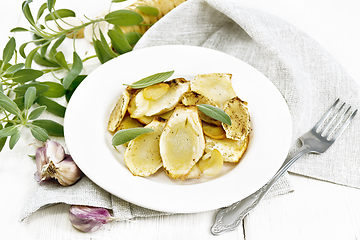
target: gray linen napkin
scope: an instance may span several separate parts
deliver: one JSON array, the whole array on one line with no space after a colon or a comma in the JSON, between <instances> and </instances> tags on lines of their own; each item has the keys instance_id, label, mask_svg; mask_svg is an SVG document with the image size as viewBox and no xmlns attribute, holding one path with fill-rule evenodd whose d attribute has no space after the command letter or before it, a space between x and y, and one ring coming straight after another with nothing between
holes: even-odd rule
<instances>
[{"instance_id":1,"label":"gray linen napkin","mask_svg":"<svg viewBox=\"0 0 360 240\"><path fill-rule=\"evenodd\" d=\"M353 105L359 108L359 87L320 45L311 38L287 22L276 17L256 10L244 7L232 1L220 0L188 0L169 13L150 29L137 44L135 50L146 47L159 45L178 44L200 46L218 50L234 56L248 63L267 76L280 91L288 104L292 116L293 126L293 147L292 151L298 147L297 138L303 133L310 129L337 97L347 101ZM39 209L56 203L81 204L105 207L113 210L115 216L125 220L137 217L154 216L166 214L139 207L111 195L95 185L85 176L81 181L73 186L64 188L54 185L39 185L26 203L20 217L21 221ZM360 118L357 117L352 125L348 128L339 141L324 154L320 156L307 155L291 168L292 172L348 186L360 188L360 151L358 147L360 142ZM293 189L286 174L273 188L268 197L289 192Z\"/></svg>"}]
</instances>

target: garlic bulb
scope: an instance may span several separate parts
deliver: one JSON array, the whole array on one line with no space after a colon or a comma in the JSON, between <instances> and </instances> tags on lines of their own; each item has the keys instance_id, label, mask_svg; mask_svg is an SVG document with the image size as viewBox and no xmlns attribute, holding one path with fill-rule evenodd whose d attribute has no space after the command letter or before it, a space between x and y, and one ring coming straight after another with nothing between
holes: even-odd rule
<instances>
[{"instance_id":1,"label":"garlic bulb","mask_svg":"<svg viewBox=\"0 0 360 240\"><path fill-rule=\"evenodd\" d=\"M68 186L73 184L79 180L82 175L81 170L77 166L70 155L66 154L63 147L58 143L54 141L48 140L43 147L38 148L36 152L36 161L37 171L35 175L36 180L40 182L55 178L60 184L64 186Z\"/></svg>"},{"instance_id":2,"label":"garlic bulb","mask_svg":"<svg viewBox=\"0 0 360 240\"><path fill-rule=\"evenodd\" d=\"M98 207L80 206L76 206L74 205L70 207L69 216L70 221L74 227L83 232L93 232L98 230L103 227L103 225L115 219L111 215L108 210L103 208Z\"/></svg>"}]
</instances>

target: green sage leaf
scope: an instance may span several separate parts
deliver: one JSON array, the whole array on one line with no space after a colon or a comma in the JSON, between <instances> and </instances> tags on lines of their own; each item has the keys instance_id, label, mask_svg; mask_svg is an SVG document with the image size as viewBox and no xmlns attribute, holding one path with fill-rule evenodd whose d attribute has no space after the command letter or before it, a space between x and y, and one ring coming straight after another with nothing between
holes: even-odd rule
<instances>
[{"instance_id":1,"label":"green sage leaf","mask_svg":"<svg viewBox=\"0 0 360 240\"><path fill-rule=\"evenodd\" d=\"M30 43L28 42L27 42L23 44L19 47L19 52L21 56L25 59L26 59L25 47Z\"/></svg>"},{"instance_id":2,"label":"green sage leaf","mask_svg":"<svg viewBox=\"0 0 360 240\"><path fill-rule=\"evenodd\" d=\"M25 68L27 69L22 69L18 71L13 74L12 79L13 81L19 83L23 83L27 82L32 81L40 77L44 74L42 71L33 69L29 69Z\"/></svg>"},{"instance_id":3,"label":"green sage leaf","mask_svg":"<svg viewBox=\"0 0 360 240\"><path fill-rule=\"evenodd\" d=\"M9 41L7 43L3 51L3 63L1 64L5 64L9 62L13 56L14 52L15 52L16 44L14 37L11 37Z\"/></svg>"},{"instance_id":4,"label":"green sage leaf","mask_svg":"<svg viewBox=\"0 0 360 240\"><path fill-rule=\"evenodd\" d=\"M111 49L104 36L101 30L99 30L100 36L100 40L104 50L106 51L109 56L111 56L111 58L116 58L118 55Z\"/></svg>"},{"instance_id":5,"label":"green sage leaf","mask_svg":"<svg viewBox=\"0 0 360 240\"><path fill-rule=\"evenodd\" d=\"M64 33L63 35L62 35L55 41L50 50L49 53L50 58L54 58L54 56L57 52L57 48L61 45L64 40L65 40L66 36Z\"/></svg>"},{"instance_id":6,"label":"green sage leaf","mask_svg":"<svg viewBox=\"0 0 360 240\"><path fill-rule=\"evenodd\" d=\"M153 132L154 130L150 128L146 128L138 127L140 128L136 128L126 129L120 130L115 133L112 139L112 144L113 146L117 146L125 143L132 140L141 135L146 133Z\"/></svg>"},{"instance_id":7,"label":"green sage leaf","mask_svg":"<svg viewBox=\"0 0 360 240\"><path fill-rule=\"evenodd\" d=\"M47 7L49 11L50 13L54 7L56 0L47 0Z\"/></svg>"},{"instance_id":8,"label":"green sage leaf","mask_svg":"<svg viewBox=\"0 0 360 240\"><path fill-rule=\"evenodd\" d=\"M30 52L26 58L25 63L25 68L29 68L30 70L32 63L33 59L35 55L40 47L41 46L37 47Z\"/></svg>"},{"instance_id":9,"label":"green sage leaf","mask_svg":"<svg viewBox=\"0 0 360 240\"><path fill-rule=\"evenodd\" d=\"M46 109L48 107L44 106L39 106L41 107L36 108L29 114L28 119L31 120L37 119Z\"/></svg>"},{"instance_id":10,"label":"green sage leaf","mask_svg":"<svg viewBox=\"0 0 360 240\"><path fill-rule=\"evenodd\" d=\"M143 23L143 19L141 15L133 11L129 10L118 10L108 13L109 14L105 15L105 19L108 23L113 24L119 26L132 26L140 24L142 21Z\"/></svg>"},{"instance_id":11,"label":"green sage leaf","mask_svg":"<svg viewBox=\"0 0 360 240\"><path fill-rule=\"evenodd\" d=\"M6 127L0 130L0 139L5 137L5 138L12 135L16 133L18 129L18 125L13 125Z\"/></svg>"},{"instance_id":12,"label":"green sage leaf","mask_svg":"<svg viewBox=\"0 0 360 240\"><path fill-rule=\"evenodd\" d=\"M108 54L108 53L104 48L100 40L93 39L93 43L96 54L100 62L103 64L108 61L112 59L112 56Z\"/></svg>"},{"instance_id":13,"label":"green sage leaf","mask_svg":"<svg viewBox=\"0 0 360 240\"><path fill-rule=\"evenodd\" d=\"M44 56L43 56L37 52L36 52L34 56L34 62L38 64L39 65L49 67L59 67L60 65L56 62L52 61Z\"/></svg>"},{"instance_id":14,"label":"green sage leaf","mask_svg":"<svg viewBox=\"0 0 360 240\"><path fill-rule=\"evenodd\" d=\"M205 114L210 117L214 119L222 122L228 125L231 125L231 120L229 116L222 110L221 109L211 105L205 104L200 104L202 105L197 105L198 109Z\"/></svg>"},{"instance_id":15,"label":"green sage leaf","mask_svg":"<svg viewBox=\"0 0 360 240\"><path fill-rule=\"evenodd\" d=\"M43 3L39 9L37 15L37 20L39 20L43 14L45 9L47 8L47 3Z\"/></svg>"},{"instance_id":16,"label":"green sage leaf","mask_svg":"<svg viewBox=\"0 0 360 240\"><path fill-rule=\"evenodd\" d=\"M64 55L63 52L60 51L58 52L54 55L54 57L56 61L61 67L65 69L70 70L67 63Z\"/></svg>"},{"instance_id":17,"label":"green sage leaf","mask_svg":"<svg viewBox=\"0 0 360 240\"><path fill-rule=\"evenodd\" d=\"M5 74L13 74L24 67L26 65L23 63L17 63L19 64L12 65L6 69Z\"/></svg>"},{"instance_id":18,"label":"green sage leaf","mask_svg":"<svg viewBox=\"0 0 360 240\"><path fill-rule=\"evenodd\" d=\"M61 97L65 95L66 91L63 86L59 83L53 82L40 82L43 84L49 86L48 90L47 91L42 93L43 96L51 98L57 98Z\"/></svg>"},{"instance_id":19,"label":"green sage leaf","mask_svg":"<svg viewBox=\"0 0 360 240\"><path fill-rule=\"evenodd\" d=\"M168 72L163 72L154 74L150 76L144 78L130 85L124 84L125 85L129 86L134 89L144 88L155 84L163 82L169 78L173 75L174 71L166 71Z\"/></svg>"},{"instance_id":20,"label":"green sage leaf","mask_svg":"<svg viewBox=\"0 0 360 240\"><path fill-rule=\"evenodd\" d=\"M126 33L125 36L125 37L129 44L133 46L134 45L137 43L142 36L142 34L135 32L128 32L130 33Z\"/></svg>"},{"instance_id":21,"label":"green sage leaf","mask_svg":"<svg viewBox=\"0 0 360 240\"><path fill-rule=\"evenodd\" d=\"M46 106L47 108L46 110L49 112L61 117L64 117L66 109L65 107L54 101L48 98L41 95L36 99L36 103L37 103L42 106Z\"/></svg>"},{"instance_id":22,"label":"green sage leaf","mask_svg":"<svg viewBox=\"0 0 360 240\"><path fill-rule=\"evenodd\" d=\"M64 130L62 125L54 121L50 120L42 119L38 119L40 120L36 120L32 121L32 124L40 127L46 130L49 136L63 137L64 135Z\"/></svg>"},{"instance_id":23,"label":"green sage leaf","mask_svg":"<svg viewBox=\"0 0 360 240\"><path fill-rule=\"evenodd\" d=\"M112 0L113 3L117 3L126 1L128 0Z\"/></svg>"},{"instance_id":24,"label":"green sage leaf","mask_svg":"<svg viewBox=\"0 0 360 240\"><path fill-rule=\"evenodd\" d=\"M76 16L75 12L69 9L60 9L55 11L45 16L45 21L49 21L62 18L70 17L74 17Z\"/></svg>"},{"instance_id":25,"label":"green sage leaf","mask_svg":"<svg viewBox=\"0 0 360 240\"><path fill-rule=\"evenodd\" d=\"M38 140L44 142L49 139L49 136L45 129L42 128L36 125L30 124L28 124L28 126L30 129L32 135Z\"/></svg>"},{"instance_id":26,"label":"green sage leaf","mask_svg":"<svg viewBox=\"0 0 360 240\"><path fill-rule=\"evenodd\" d=\"M21 131L17 129L16 133L15 133L12 135L11 135L9 143L9 148L12 150L20 138L21 134Z\"/></svg>"},{"instance_id":27,"label":"green sage leaf","mask_svg":"<svg viewBox=\"0 0 360 240\"><path fill-rule=\"evenodd\" d=\"M1 152L6 142L7 138L8 137L1 137L0 140L0 152ZM3 128L2 124L1 123L0 126L0 132Z\"/></svg>"},{"instance_id":28,"label":"green sage leaf","mask_svg":"<svg viewBox=\"0 0 360 240\"><path fill-rule=\"evenodd\" d=\"M66 100L68 103L72 95L76 89L80 84L87 76L88 75L78 75L80 76L76 77L72 83L66 91L65 97L66 95Z\"/></svg>"},{"instance_id":29,"label":"green sage leaf","mask_svg":"<svg viewBox=\"0 0 360 240\"><path fill-rule=\"evenodd\" d=\"M28 1L24 1L22 5L22 10L25 17L32 26L35 26L35 22L32 15L29 5L30 2Z\"/></svg>"},{"instance_id":30,"label":"green sage leaf","mask_svg":"<svg viewBox=\"0 0 360 240\"><path fill-rule=\"evenodd\" d=\"M109 30L108 32L108 36L110 37L113 48L120 54L127 53L125 52L130 52L132 49L131 45L129 43L125 37L125 36L120 34L120 33L115 30Z\"/></svg>"},{"instance_id":31,"label":"green sage leaf","mask_svg":"<svg viewBox=\"0 0 360 240\"><path fill-rule=\"evenodd\" d=\"M140 10L142 12L148 15L155 16L156 16L160 13L159 12L158 8L150 6L146 6L144 5L142 6L137 6L136 8Z\"/></svg>"},{"instance_id":32,"label":"green sage leaf","mask_svg":"<svg viewBox=\"0 0 360 240\"><path fill-rule=\"evenodd\" d=\"M13 104L12 104L5 100L1 99L0 100L0 107L1 107L8 112L16 116L20 117L21 115L21 111L15 103Z\"/></svg>"},{"instance_id":33,"label":"green sage leaf","mask_svg":"<svg viewBox=\"0 0 360 240\"><path fill-rule=\"evenodd\" d=\"M30 109L30 108L33 104L36 98L36 88L34 87L29 87L26 91L24 97L24 108L26 109Z\"/></svg>"},{"instance_id":34,"label":"green sage leaf","mask_svg":"<svg viewBox=\"0 0 360 240\"><path fill-rule=\"evenodd\" d=\"M28 29L21 27L16 27L12 29L11 28L10 32L23 32L30 31Z\"/></svg>"},{"instance_id":35,"label":"green sage leaf","mask_svg":"<svg viewBox=\"0 0 360 240\"><path fill-rule=\"evenodd\" d=\"M23 96L28 88L31 87L35 87L38 95L39 94L40 94L47 91L49 88L49 86L42 84L38 82L31 82L33 83L25 84L15 88L14 91L15 92L16 92L18 96Z\"/></svg>"},{"instance_id":36,"label":"green sage leaf","mask_svg":"<svg viewBox=\"0 0 360 240\"><path fill-rule=\"evenodd\" d=\"M63 81L63 85L66 90L69 86L70 86L73 81L81 72L83 68L82 60L81 59L76 52L73 52L73 65L71 69L68 73L64 78Z\"/></svg>"}]
</instances>

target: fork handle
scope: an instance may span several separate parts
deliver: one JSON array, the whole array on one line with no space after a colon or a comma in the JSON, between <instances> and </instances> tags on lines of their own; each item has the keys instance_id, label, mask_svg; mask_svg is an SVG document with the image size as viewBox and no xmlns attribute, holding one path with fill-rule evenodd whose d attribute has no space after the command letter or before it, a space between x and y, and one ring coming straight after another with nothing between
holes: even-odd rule
<instances>
[{"instance_id":1,"label":"fork handle","mask_svg":"<svg viewBox=\"0 0 360 240\"><path fill-rule=\"evenodd\" d=\"M210 230L213 235L218 235L224 232L229 231L235 230L246 215L257 206L259 202L263 199L266 194L276 182L290 167L293 163L304 155L310 152L309 146L304 145L294 153L286 158L286 159L281 167L277 172L265 185L255 192L247 197L227 207L221 209L216 215L214 223Z\"/></svg>"}]
</instances>

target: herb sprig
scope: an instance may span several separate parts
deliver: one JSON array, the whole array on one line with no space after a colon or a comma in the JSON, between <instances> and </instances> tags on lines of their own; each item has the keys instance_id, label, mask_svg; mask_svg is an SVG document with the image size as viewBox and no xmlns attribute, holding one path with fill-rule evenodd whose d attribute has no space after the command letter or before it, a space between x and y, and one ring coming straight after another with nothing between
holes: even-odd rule
<instances>
[{"instance_id":1,"label":"herb sprig","mask_svg":"<svg viewBox=\"0 0 360 240\"><path fill-rule=\"evenodd\" d=\"M130 51L142 35L135 32L124 34L120 26L142 26L143 17L138 13L131 10L119 10L110 12L102 18L90 19L81 25L75 26L65 29L61 27L68 17L76 17L76 13L69 9L55 9L56 0L48 0L35 11L31 7L32 0L27 0L22 3L21 10L29 25L25 27L15 27L9 32L14 33L31 33L32 39L22 44L17 48L15 38L11 37L3 50L3 56L0 62L0 152L9 139L9 148L13 149L20 137L21 129L28 128L34 137L41 141L46 141L51 136L63 136L63 125L51 120L38 119L45 110L59 117L64 117L66 106L59 104L57 99L65 97L67 103L79 84L85 79L87 75L81 75L84 62L97 57L102 64L120 55ZM110 26L107 34L111 42L106 41L104 33L100 31L98 37L94 34L92 40L96 55L91 56L81 59L76 49L76 37L79 31L90 25L94 30L100 22L107 22ZM73 41L73 52L72 59L66 59L64 54L59 47L69 41ZM65 75L58 82L42 80L46 74L53 73L61 70ZM155 15L159 13L158 9L148 6L141 6L138 10L149 15ZM44 68L39 70L32 67L33 62ZM113 0L111 4L124 1L122 0ZM56 25L55 29L49 25Z\"/></svg>"}]
</instances>

